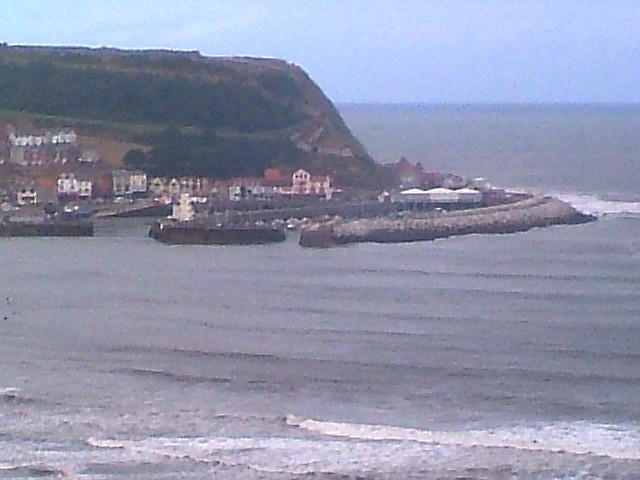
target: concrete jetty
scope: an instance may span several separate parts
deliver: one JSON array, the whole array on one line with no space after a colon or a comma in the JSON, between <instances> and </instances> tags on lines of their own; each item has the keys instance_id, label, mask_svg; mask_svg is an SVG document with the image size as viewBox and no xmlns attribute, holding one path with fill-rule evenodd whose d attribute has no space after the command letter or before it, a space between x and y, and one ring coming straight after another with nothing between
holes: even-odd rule
<instances>
[{"instance_id":1,"label":"concrete jetty","mask_svg":"<svg viewBox=\"0 0 640 480\"><path fill-rule=\"evenodd\" d=\"M171 205L159 204L152 200L144 199L134 203L108 204L97 206L93 217L165 217L171 213Z\"/></svg>"},{"instance_id":2,"label":"concrete jetty","mask_svg":"<svg viewBox=\"0 0 640 480\"><path fill-rule=\"evenodd\" d=\"M0 237L85 237L94 235L94 226L92 222L82 220L76 221L57 221L42 219L27 219L29 220L7 221L0 221Z\"/></svg>"},{"instance_id":3,"label":"concrete jetty","mask_svg":"<svg viewBox=\"0 0 640 480\"><path fill-rule=\"evenodd\" d=\"M328 247L357 242L408 242L430 240L452 236L477 233L511 233L525 231L535 227L542 227L554 225L586 223L596 218L580 213L570 205L557 199L549 197L533 196L524 200L502 205L449 212L436 211L422 214L417 213L400 216L389 216L381 218L349 220L339 219L309 224L301 232L299 244L306 247Z\"/></svg>"}]
</instances>

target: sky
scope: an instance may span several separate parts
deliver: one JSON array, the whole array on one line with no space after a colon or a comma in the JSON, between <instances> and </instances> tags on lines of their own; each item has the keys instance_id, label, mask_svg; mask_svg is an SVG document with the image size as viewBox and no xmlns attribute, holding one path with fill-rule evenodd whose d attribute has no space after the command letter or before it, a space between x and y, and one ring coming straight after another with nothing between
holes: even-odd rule
<instances>
[{"instance_id":1,"label":"sky","mask_svg":"<svg viewBox=\"0 0 640 480\"><path fill-rule=\"evenodd\" d=\"M303 67L335 103L640 103L640 0L198 0L0 0L0 41L16 44L108 46L126 48L163 48L198 51L211 56L243 55L282 58Z\"/></svg>"}]
</instances>

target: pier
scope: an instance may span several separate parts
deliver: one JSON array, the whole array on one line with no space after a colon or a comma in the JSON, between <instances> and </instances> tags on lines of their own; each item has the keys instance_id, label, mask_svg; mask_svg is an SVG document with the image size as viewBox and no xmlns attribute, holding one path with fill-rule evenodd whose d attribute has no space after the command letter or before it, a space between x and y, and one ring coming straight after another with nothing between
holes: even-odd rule
<instances>
[{"instance_id":1,"label":"pier","mask_svg":"<svg viewBox=\"0 0 640 480\"><path fill-rule=\"evenodd\" d=\"M437 211L418 213L407 212L403 215L393 215L380 218L365 218L353 220L336 219L307 225L301 232L300 245L307 247L328 247L357 242L408 242L430 240L452 236L479 233L489 234L521 232L537 227L565 224L577 224L592 221L594 217L580 213L570 205L554 198L535 196L513 203L451 212Z\"/></svg>"}]
</instances>

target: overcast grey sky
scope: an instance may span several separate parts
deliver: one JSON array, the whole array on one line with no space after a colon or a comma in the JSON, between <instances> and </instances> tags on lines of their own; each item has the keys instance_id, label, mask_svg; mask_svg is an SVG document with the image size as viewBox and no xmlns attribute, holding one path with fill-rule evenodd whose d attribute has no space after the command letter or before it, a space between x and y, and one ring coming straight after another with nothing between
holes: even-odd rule
<instances>
[{"instance_id":1,"label":"overcast grey sky","mask_svg":"<svg viewBox=\"0 0 640 480\"><path fill-rule=\"evenodd\" d=\"M178 1L160 0L0 0L0 40L13 44L44 44L186 49L199 50L206 55L246 55L279 57L301 65L334 101L341 102L439 102L470 103L543 102L640 102L640 0L271 0L182 0Z\"/></svg>"}]
</instances>

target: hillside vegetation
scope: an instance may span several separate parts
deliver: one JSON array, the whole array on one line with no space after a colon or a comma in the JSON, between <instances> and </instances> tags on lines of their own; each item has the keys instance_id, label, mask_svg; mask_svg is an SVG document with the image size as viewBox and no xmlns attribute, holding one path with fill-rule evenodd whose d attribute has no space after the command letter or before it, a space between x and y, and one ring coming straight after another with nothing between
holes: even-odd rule
<instances>
[{"instance_id":1,"label":"hillside vegetation","mask_svg":"<svg viewBox=\"0 0 640 480\"><path fill-rule=\"evenodd\" d=\"M124 158L130 166L144 168L152 175L203 175L222 178L244 175L260 175L266 168L275 166L289 171L301 166L316 172L332 174L342 185L377 186L385 183L386 175L351 134L333 105L302 69L280 60L243 58L223 58L205 57L196 52L134 51L107 49L41 47L21 47L2 45L0 49L0 106L6 118L25 116L44 126L71 126L84 136L104 138L135 146Z\"/></svg>"}]
</instances>

